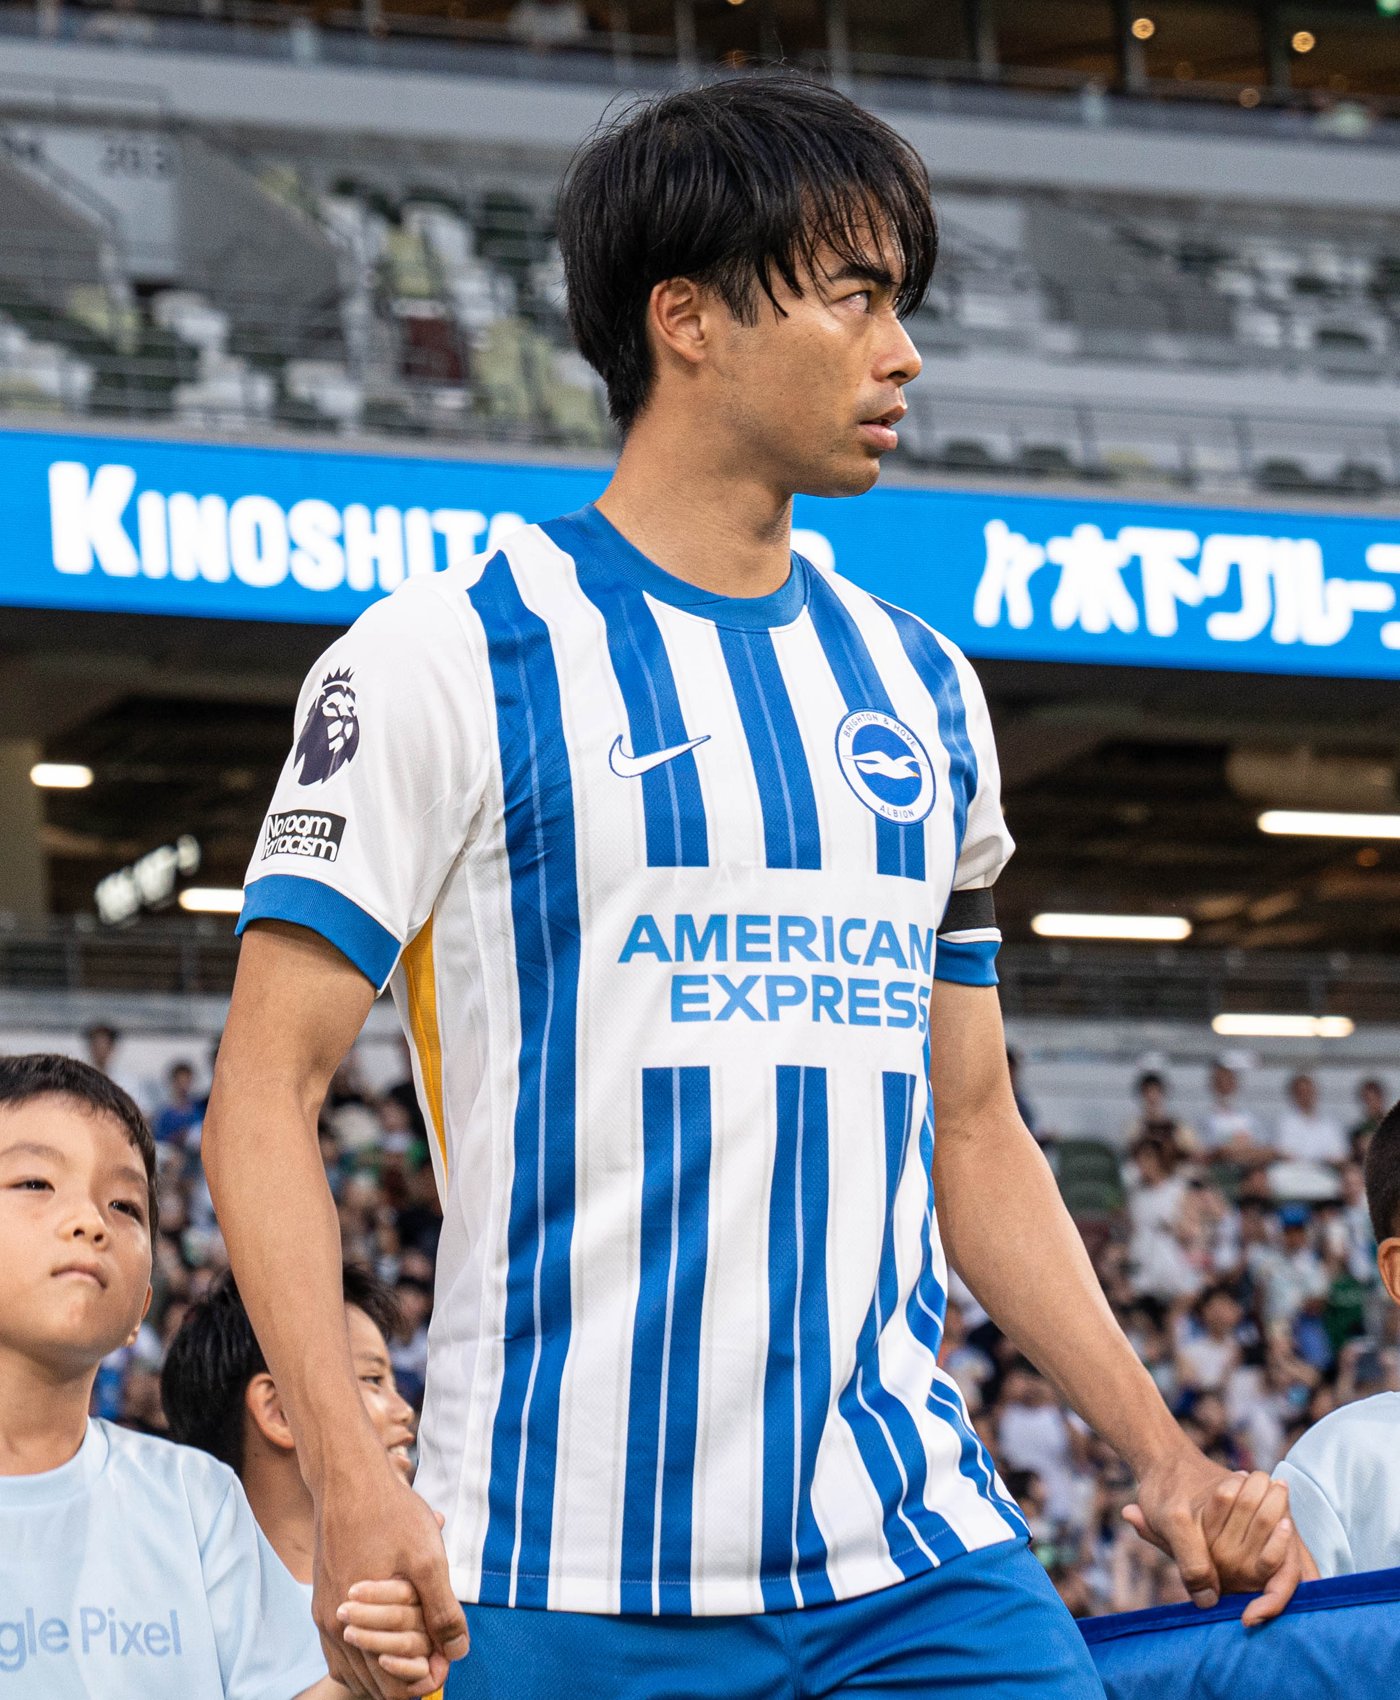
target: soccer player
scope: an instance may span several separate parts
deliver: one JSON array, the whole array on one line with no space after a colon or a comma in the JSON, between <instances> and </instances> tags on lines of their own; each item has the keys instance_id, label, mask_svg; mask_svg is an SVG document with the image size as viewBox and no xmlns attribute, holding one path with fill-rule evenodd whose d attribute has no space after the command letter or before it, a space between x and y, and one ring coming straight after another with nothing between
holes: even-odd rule
<instances>
[{"instance_id":1,"label":"soccer player","mask_svg":"<svg viewBox=\"0 0 1400 1700\"><path fill-rule=\"evenodd\" d=\"M1400 1567L1400 1392L1390 1390L1334 1410L1298 1440L1274 1474L1287 1485L1298 1530L1323 1577ZM1397 1103L1382 1120L1370 1140L1365 1171L1367 1202L1378 1247L1378 1268L1388 1295L1400 1305L1400 1107Z\"/></svg>"},{"instance_id":2,"label":"soccer player","mask_svg":"<svg viewBox=\"0 0 1400 1700\"><path fill-rule=\"evenodd\" d=\"M599 135L576 159L558 211L572 327L603 379L625 444L598 504L520 531L495 553L410 582L367 612L312 670L297 710L296 737L247 875L243 951L205 1131L209 1176L239 1282L292 1425L318 1513L316 1612L334 1668L376 1692L331 1615L352 1572L410 1577L443 1652L475 1650L449 1677L450 1696L762 1697L834 1693L1089 1697L1101 1692L1071 1621L1026 1545L1026 1527L938 1359L949 1258L993 1317L1138 1471L1141 1527L1171 1548L1201 1601L1217 1597L1209 1521L1239 1486L1186 1442L1114 1321L1044 1160L1014 1109L995 988L993 883L1010 852L984 695L964 657L926 624L790 551L792 495L855 496L874 485L920 363L901 322L928 287L937 241L925 168L895 133L833 90L770 75L667 96ZM446 1562L428 1511L394 1475L361 1409L341 1322L336 1220L316 1148L316 1111L331 1075L387 984L410 1036L444 1209L421 1436L420 1493L446 1514ZM1292 1590L1298 1562L1290 1530L1265 1517L1247 1552L1275 1612Z\"/></svg>"},{"instance_id":3,"label":"soccer player","mask_svg":"<svg viewBox=\"0 0 1400 1700\"><path fill-rule=\"evenodd\" d=\"M234 1474L205 1454L87 1417L97 1366L106 1354L134 1336L150 1303L151 1247L157 1216L154 1137L127 1093L89 1065L59 1056L0 1058L0 1614L0 1672L7 1692L68 1700L99 1694L106 1700L329 1700L341 1691L332 1683L300 1590L260 1533ZM391 1685L402 1644L381 1630L385 1597L399 1597L395 1584L375 1584L346 1608L370 1657L388 1651L385 1691L422 1693L427 1683ZM428 1646L419 1621L413 1652L426 1671Z\"/></svg>"}]
</instances>

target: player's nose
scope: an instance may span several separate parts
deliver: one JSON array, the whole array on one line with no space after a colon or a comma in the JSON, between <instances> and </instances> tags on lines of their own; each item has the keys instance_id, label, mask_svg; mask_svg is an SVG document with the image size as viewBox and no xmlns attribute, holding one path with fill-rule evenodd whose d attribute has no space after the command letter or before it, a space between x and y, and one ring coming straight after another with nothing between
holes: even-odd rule
<instances>
[{"instance_id":1,"label":"player's nose","mask_svg":"<svg viewBox=\"0 0 1400 1700\"><path fill-rule=\"evenodd\" d=\"M902 321L890 314L888 321L888 334L882 341L873 376L881 383L902 385L913 381L922 370L922 359Z\"/></svg>"}]
</instances>

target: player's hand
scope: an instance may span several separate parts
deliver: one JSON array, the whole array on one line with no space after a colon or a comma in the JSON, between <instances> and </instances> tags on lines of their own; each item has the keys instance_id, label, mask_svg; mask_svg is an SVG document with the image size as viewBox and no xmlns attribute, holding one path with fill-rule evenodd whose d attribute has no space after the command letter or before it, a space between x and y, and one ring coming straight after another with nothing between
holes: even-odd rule
<instances>
[{"instance_id":1,"label":"player's hand","mask_svg":"<svg viewBox=\"0 0 1400 1700\"><path fill-rule=\"evenodd\" d=\"M349 1599L336 1611L345 1641L363 1653L376 1658L382 1671L404 1684L416 1700L443 1686L449 1663L435 1647L426 1630L422 1608L412 1584L400 1578L385 1581L358 1582L351 1587Z\"/></svg>"},{"instance_id":2,"label":"player's hand","mask_svg":"<svg viewBox=\"0 0 1400 1700\"><path fill-rule=\"evenodd\" d=\"M410 1700L418 1691L344 1636L338 1610L364 1578L400 1579L410 1585L420 1606L424 1628L435 1650L447 1663L466 1655L469 1643L465 1618L451 1587L438 1517L401 1479L377 1444L374 1449L339 1455L328 1478L316 1484L317 1539L313 1607L331 1675L355 1693L373 1700Z\"/></svg>"},{"instance_id":3,"label":"player's hand","mask_svg":"<svg viewBox=\"0 0 1400 1700\"><path fill-rule=\"evenodd\" d=\"M1174 1558L1191 1599L1204 1610L1216 1605L1223 1591L1262 1591L1244 1612L1244 1623L1252 1627L1280 1614L1303 1577L1302 1546L1291 1526L1280 1533L1279 1524L1287 1519L1287 1496L1271 1496L1268 1476L1240 1478L1208 1460L1195 1446L1186 1444L1143 1473L1136 1503L1125 1507L1123 1515L1140 1536ZM1247 1484L1252 1491L1242 1506L1236 1503Z\"/></svg>"}]
</instances>

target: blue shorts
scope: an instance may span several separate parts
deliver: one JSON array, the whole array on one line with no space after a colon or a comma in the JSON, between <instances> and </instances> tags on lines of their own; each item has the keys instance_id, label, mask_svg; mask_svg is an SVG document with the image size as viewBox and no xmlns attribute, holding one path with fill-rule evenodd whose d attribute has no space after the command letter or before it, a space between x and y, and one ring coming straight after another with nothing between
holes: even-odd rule
<instances>
[{"instance_id":1,"label":"blue shorts","mask_svg":"<svg viewBox=\"0 0 1400 1700\"><path fill-rule=\"evenodd\" d=\"M445 1700L715 1700L812 1700L835 1695L941 1700L1104 1700L1104 1692L1078 1628L1026 1544L1015 1540L957 1558L919 1577L858 1598L799 1610L747 1616L685 1618L599 1615L477 1605L466 1607L473 1647L467 1658L453 1665Z\"/></svg>"}]
</instances>

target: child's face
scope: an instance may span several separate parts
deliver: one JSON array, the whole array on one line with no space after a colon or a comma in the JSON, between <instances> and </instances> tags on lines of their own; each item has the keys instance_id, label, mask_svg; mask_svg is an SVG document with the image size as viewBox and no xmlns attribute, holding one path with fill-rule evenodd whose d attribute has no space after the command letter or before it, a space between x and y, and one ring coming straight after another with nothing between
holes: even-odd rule
<instances>
[{"instance_id":1,"label":"child's face","mask_svg":"<svg viewBox=\"0 0 1400 1700\"><path fill-rule=\"evenodd\" d=\"M346 1318L351 1352L366 1411L392 1462L406 1480L412 1480L413 1466L411 1451L415 1433L414 1410L397 1391L388 1346L381 1331L368 1315L356 1306L346 1305Z\"/></svg>"},{"instance_id":2,"label":"child's face","mask_svg":"<svg viewBox=\"0 0 1400 1700\"><path fill-rule=\"evenodd\" d=\"M150 1302L151 1247L146 1176L140 1157L118 1122L55 1095L0 1109L0 1347L70 1375L88 1368L133 1336Z\"/></svg>"}]
</instances>

